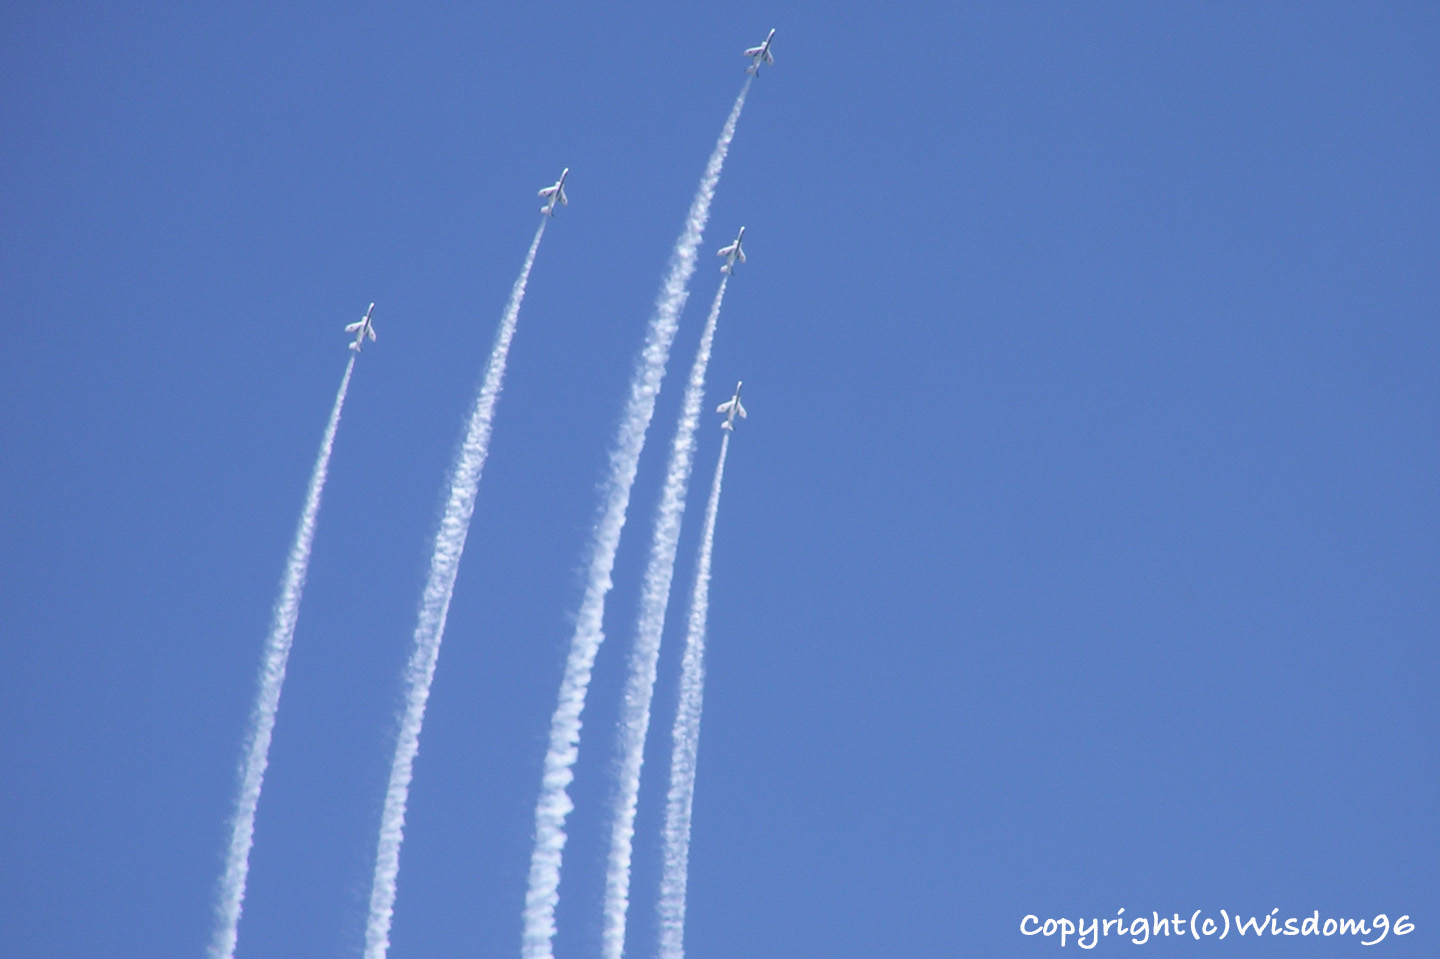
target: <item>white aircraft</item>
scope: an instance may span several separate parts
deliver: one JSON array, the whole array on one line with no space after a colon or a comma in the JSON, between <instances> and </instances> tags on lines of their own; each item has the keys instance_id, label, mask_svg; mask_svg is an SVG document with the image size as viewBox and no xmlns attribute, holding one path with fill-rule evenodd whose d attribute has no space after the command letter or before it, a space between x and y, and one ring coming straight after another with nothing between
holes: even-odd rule
<instances>
[{"instance_id":1,"label":"white aircraft","mask_svg":"<svg viewBox=\"0 0 1440 959\"><path fill-rule=\"evenodd\" d=\"M771 43L776 30L772 29L762 44L745 50L744 55L752 59L752 64L746 68L746 72L757 76L761 63L773 64L774 60L770 50Z\"/></svg>"},{"instance_id":2,"label":"white aircraft","mask_svg":"<svg viewBox=\"0 0 1440 959\"><path fill-rule=\"evenodd\" d=\"M742 244L745 227L742 226L736 239L733 243L719 250L718 255L727 259L720 269L722 273L734 274L734 266L737 262L744 263L746 258L742 248Z\"/></svg>"},{"instance_id":3,"label":"white aircraft","mask_svg":"<svg viewBox=\"0 0 1440 959\"><path fill-rule=\"evenodd\" d=\"M541 208L541 212L552 217L557 200L561 205L568 205L568 199L564 191L564 184L569 171L565 168L557 182L551 186L541 189L538 194L541 198L548 198L548 203Z\"/></svg>"},{"instance_id":4,"label":"white aircraft","mask_svg":"<svg viewBox=\"0 0 1440 959\"><path fill-rule=\"evenodd\" d=\"M746 412L740 400L740 395L743 382L737 382L736 390L732 399L721 404L717 408L716 412L728 415L721 425L721 429L732 430L736 415L743 419L747 416Z\"/></svg>"},{"instance_id":5,"label":"white aircraft","mask_svg":"<svg viewBox=\"0 0 1440 959\"><path fill-rule=\"evenodd\" d=\"M346 326L344 331L356 333L356 337L349 347L353 351L360 352L362 344L367 335L372 342L377 338L373 327L372 316L374 305L372 301L365 315L359 320Z\"/></svg>"}]
</instances>

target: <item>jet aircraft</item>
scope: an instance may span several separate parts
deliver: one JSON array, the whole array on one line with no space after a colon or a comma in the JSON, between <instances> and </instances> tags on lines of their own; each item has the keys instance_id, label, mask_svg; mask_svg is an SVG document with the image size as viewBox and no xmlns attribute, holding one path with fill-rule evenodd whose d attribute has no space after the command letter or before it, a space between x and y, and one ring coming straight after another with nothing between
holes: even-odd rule
<instances>
[{"instance_id":1,"label":"jet aircraft","mask_svg":"<svg viewBox=\"0 0 1440 959\"><path fill-rule=\"evenodd\" d=\"M538 195L543 198L548 198L547 204L541 208L541 212L549 216L553 216L555 205L557 201L562 205L568 205L568 199L564 191L564 184L569 171L566 167L556 183L540 190Z\"/></svg>"},{"instance_id":2,"label":"jet aircraft","mask_svg":"<svg viewBox=\"0 0 1440 959\"><path fill-rule=\"evenodd\" d=\"M757 76L762 62L766 64L773 64L774 60L770 50L771 43L776 30L772 29L762 44L745 50L744 55L752 59L751 65L745 69L747 73Z\"/></svg>"},{"instance_id":3,"label":"jet aircraft","mask_svg":"<svg viewBox=\"0 0 1440 959\"><path fill-rule=\"evenodd\" d=\"M718 255L726 258L726 262L720 267L721 272L733 275L736 262L744 263L746 258L742 248L742 244L745 227L742 226L736 239L733 243L719 250Z\"/></svg>"},{"instance_id":4,"label":"jet aircraft","mask_svg":"<svg viewBox=\"0 0 1440 959\"><path fill-rule=\"evenodd\" d=\"M746 412L740 400L743 382L737 382L736 390L732 399L721 404L717 408L716 413L728 414L720 428L727 430L732 430L736 415L743 419L747 416Z\"/></svg>"},{"instance_id":5,"label":"jet aircraft","mask_svg":"<svg viewBox=\"0 0 1440 959\"><path fill-rule=\"evenodd\" d=\"M361 350L363 342L367 335L372 342L377 338L373 327L372 316L374 305L373 301L367 310L366 314L359 320L346 326L344 331L357 333L355 340L349 345L349 349L357 352Z\"/></svg>"}]
</instances>

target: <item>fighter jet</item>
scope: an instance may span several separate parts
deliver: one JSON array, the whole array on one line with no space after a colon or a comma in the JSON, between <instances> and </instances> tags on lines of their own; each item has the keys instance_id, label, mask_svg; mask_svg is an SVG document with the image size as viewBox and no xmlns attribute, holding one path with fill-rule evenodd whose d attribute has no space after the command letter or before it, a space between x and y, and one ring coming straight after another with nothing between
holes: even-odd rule
<instances>
[{"instance_id":1,"label":"fighter jet","mask_svg":"<svg viewBox=\"0 0 1440 959\"><path fill-rule=\"evenodd\" d=\"M762 44L745 50L744 55L752 59L752 64L745 69L747 73L757 76L761 63L773 64L774 60L770 50L771 43L776 30L772 29Z\"/></svg>"},{"instance_id":2,"label":"fighter jet","mask_svg":"<svg viewBox=\"0 0 1440 959\"><path fill-rule=\"evenodd\" d=\"M372 342L377 338L373 327L372 318L373 309L375 304L372 302L363 317L359 320L346 326L344 331L357 333L355 340L349 345L349 349L357 352L361 350L363 342L367 335Z\"/></svg>"},{"instance_id":3,"label":"fighter jet","mask_svg":"<svg viewBox=\"0 0 1440 959\"><path fill-rule=\"evenodd\" d=\"M737 382L736 390L732 399L721 404L717 408L716 413L728 414L720 428L727 430L732 430L736 415L743 419L747 416L746 412L740 400L742 382Z\"/></svg>"},{"instance_id":4,"label":"fighter jet","mask_svg":"<svg viewBox=\"0 0 1440 959\"><path fill-rule=\"evenodd\" d=\"M718 255L726 258L726 262L720 267L721 272L733 275L736 262L744 263L746 259L742 249L742 242L745 229L742 225L736 239L733 243L719 250Z\"/></svg>"},{"instance_id":5,"label":"fighter jet","mask_svg":"<svg viewBox=\"0 0 1440 959\"><path fill-rule=\"evenodd\" d=\"M569 171L565 168L557 182L553 185L541 189L538 194L541 198L548 198L547 204L541 208L541 212L552 217L557 200L561 205L568 205L568 199L564 191L564 184Z\"/></svg>"}]
</instances>

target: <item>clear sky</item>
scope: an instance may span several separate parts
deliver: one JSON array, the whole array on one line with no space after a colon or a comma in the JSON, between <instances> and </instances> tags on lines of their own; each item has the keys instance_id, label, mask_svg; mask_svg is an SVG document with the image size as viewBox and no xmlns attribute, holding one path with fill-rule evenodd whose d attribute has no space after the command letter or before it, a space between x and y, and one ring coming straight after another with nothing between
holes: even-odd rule
<instances>
[{"instance_id":1,"label":"clear sky","mask_svg":"<svg viewBox=\"0 0 1440 959\"><path fill-rule=\"evenodd\" d=\"M1021 919L1181 913L1412 917L1416 931L1372 948L1397 957L1440 953L1440 497L1440 11L1432 4L489 4L443 12L426 5L11 4L0 7L0 934L7 957L200 957L205 948L262 643L322 430L348 355L342 327L374 300L378 340L361 355L341 422L259 813L239 957L358 956L402 678L450 458L509 290L538 220L537 190L570 166L569 202L546 232L524 305L415 768L390 955L516 957L540 770L606 460L637 348L697 179L743 78L742 50L776 26L775 60L754 86L728 159L632 503L587 712L558 914L560 959L597 953L618 701L653 514L683 378L720 275L714 251L745 225L747 262L730 285L710 367L709 409L744 378L748 413L731 446L716 541L687 936L692 958L1049 955L1059 942L1020 934ZM652 955L661 816L685 602L719 431L707 413L680 553L637 826L629 957ZM1366 951L1352 940L1233 942L1100 943L1110 953L1309 956Z\"/></svg>"}]
</instances>

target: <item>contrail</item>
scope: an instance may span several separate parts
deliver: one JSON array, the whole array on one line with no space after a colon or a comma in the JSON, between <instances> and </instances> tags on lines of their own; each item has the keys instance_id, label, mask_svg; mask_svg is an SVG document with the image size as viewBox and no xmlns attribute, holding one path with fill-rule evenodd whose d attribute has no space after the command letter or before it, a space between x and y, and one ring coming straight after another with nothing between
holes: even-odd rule
<instances>
[{"instance_id":1,"label":"contrail","mask_svg":"<svg viewBox=\"0 0 1440 959\"><path fill-rule=\"evenodd\" d=\"M464 440L451 470L449 499L436 535L430 570L422 598L414 636L414 647L405 672L407 691L380 827L366 933L365 959L383 959L388 949L408 792L422 723L453 591L491 435L494 410L502 385L507 357L527 283L547 221L542 219L530 246L504 312L481 386L477 393Z\"/></svg>"},{"instance_id":2,"label":"contrail","mask_svg":"<svg viewBox=\"0 0 1440 959\"><path fill-rule=\"evenodd\" d=\"M702 176L683 231L675 246L635 374L610 459L603 510L590 547L588 578L552 722L536 816L536 832L524 912L522 951L523 959L553 959L552 944L565 833L565 818L574 806L567 793L578 752L580 719L594 661L602 640L605 597L611 586L611 573L642 448L677 326L713 196L751 81L748 77L732 108Z\"/></svg>"},{"instance_id":3,"label":"contrail","mask_svg":"<svg viewBox=\"0 0 1440 959\"><path fill-rule=\"evenodd\" d=\"M612 816L612 838L607 869L602 936L602 959L621 959L624 948L636 809L658 659L695 448L695 437L712 343L729 276L721 280L694 359L669 460L641 594L641 608L622 710L620 729L620 780Z\"/></svg>"},{"instance_id":4,"label":"contrail","mask_svg":"<svg viewBox=\"0 0 1440 959\"><path fill-rule=\"evenodd\" d=\"M353 354L348 362L323 437L275 606L262 660L259 687L245 739L245 753L225 869L220 884L216 926L210 948L212 959L233 959L253 840L255 815L268 761L268 754L309 563L317 518L336 432L356 360Z\"/></svg>"},{"instance_id":5,"label":"contrail","mask_svg":"<svg viewBox=\"0 0 1440 959\"><path fill-rule=\"evenodd\" d=\"M658 907L659 927L659 959L682 959L690 835L704 680L704 653L708 607L708 594L715 525L730 434L725 432L706 510L683 657L678 710L673 729L671 773L663 832L663 869Z\"/></svg>"}]
</instances>

